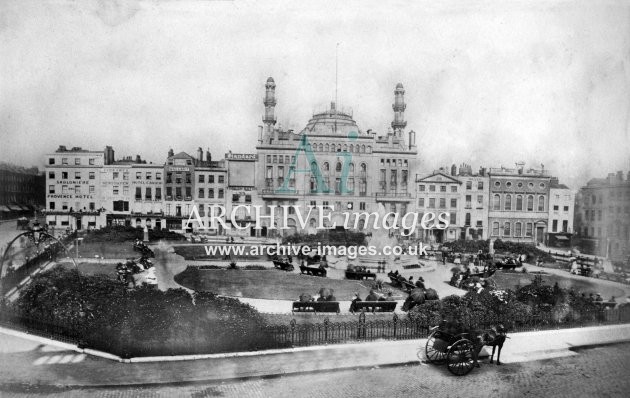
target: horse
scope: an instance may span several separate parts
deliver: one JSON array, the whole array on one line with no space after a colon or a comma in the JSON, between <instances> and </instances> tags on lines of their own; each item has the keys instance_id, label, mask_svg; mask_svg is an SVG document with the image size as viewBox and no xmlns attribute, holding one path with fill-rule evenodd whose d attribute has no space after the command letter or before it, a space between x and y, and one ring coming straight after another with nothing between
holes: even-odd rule
<instances>
[{"instance_id":1,"label":"horse","mask_svg":"<svg viewBox=\"0 0 630 398\"><path fill-rule=\"evenodd\" d=\"M496 361L497 365L501 365L500 358L501 351L504 343L507 338L507 330L503 325L499 324L500 325L495 326L490 329L485 331L479 335L479 351L484 346L492 346L492 352L490 358L490 363L493 363L493 358L495 353L495 349L498 347L497 359Z\"/></svg>"},{"instance_id":2,"label":"horse","mask_svg":"<svg viewBox=\"0 0 630 398\"><path fill-rule=\"evenodd\" d=\"M427 300L435 300L439 299L437 292L432 288L427 289L416 287L409 294L402 307L403 311L408 311L417 305L423 304Z\"/></svg>"}]
</instances>

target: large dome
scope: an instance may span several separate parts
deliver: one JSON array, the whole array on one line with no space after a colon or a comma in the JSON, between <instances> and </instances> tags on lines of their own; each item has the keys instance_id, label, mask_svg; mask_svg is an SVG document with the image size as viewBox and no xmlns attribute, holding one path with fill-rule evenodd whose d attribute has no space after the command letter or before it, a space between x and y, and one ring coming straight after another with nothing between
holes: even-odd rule
<instances>
[{"instance_id":1,"label":"large dome","mask_svg":"<svg viewBox=\"0 0 630 398\"><path fill-rule=\"evenodd\" d=\"M335 103L333 101L328 109L321 111L316 111L305 127L304 132L309 135L335 135L346 136L351 132L359 133L359 128L353 118L352 111L351 109L338 109Z\"/></svg>"}]
</instances>

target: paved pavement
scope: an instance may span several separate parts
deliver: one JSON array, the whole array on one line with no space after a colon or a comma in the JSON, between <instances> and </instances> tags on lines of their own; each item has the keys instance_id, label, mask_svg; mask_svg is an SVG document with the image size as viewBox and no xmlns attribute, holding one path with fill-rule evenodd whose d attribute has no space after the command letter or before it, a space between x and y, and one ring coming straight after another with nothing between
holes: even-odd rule
<instances>
[{"instance_id":1,"label":"paved pavement","mask_svg":"<svg viewBox=\"0 0 630 398\"><path fill-rule=\"evenodd\" d=\"M417 396L448 397L585 397L625 397L630 387L630 343L597 347L576 349L573 356L544 360L505 364L499 367L485 362L465 377L454 377L442 366L415 363L403 366L340 370L335 371L242 380L227 380L219 382L181 383L144 386L125 386L68 388L61 386L39 385L34 382L27 385L11 383L4 381L0 387L0 396L4 397L170 397L268 397L287 398L306 397L310 398L329 397L412 397Z\"/></svg>"},{"instance_id":2,"label":"paved pavement","mask_svg":"<svg viewBox=\"0 0 630 398\"><path fill-rule=\"evenodd\" d=\"M240 354L216 355L206 359L179 361L162 361L170 358L157 358L162 362L146 362L124 363L92 356L68 346L47 344L45 340L38 340L41 344L34 344L19 333L0 329L2 345L0 345L0 372L3 384L11 386L37 386L78 387L146 385L169 383L219 382L231 379L248 378L264 378L273 376L407 364L417 365L423 359L425 340L387 341L313 347ZM501 357L502 362L509 365L536 360L575 355L574 347L630 341L630 325L615 325L603 327L593 327L512 334L504 347Z\"/></svg>"}]
</instances>

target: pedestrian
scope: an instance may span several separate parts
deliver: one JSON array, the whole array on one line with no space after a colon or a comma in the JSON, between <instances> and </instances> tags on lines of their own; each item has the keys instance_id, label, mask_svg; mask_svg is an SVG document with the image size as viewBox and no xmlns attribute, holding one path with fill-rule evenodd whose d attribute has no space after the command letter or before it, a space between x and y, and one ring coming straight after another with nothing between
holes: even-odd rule
<instances>
[{"instance_id":1,"label":"pedestrian","mask_svg":"<svg viewBox=\"0 0 630 398\"><path fill-rule=\"evenodd\" d=\"M356 303L362 301L358 293L359 292L355 292L352 298L352 299L350 307L350 312L353 313L358 309Z\"/></svg>"}]
</instances>

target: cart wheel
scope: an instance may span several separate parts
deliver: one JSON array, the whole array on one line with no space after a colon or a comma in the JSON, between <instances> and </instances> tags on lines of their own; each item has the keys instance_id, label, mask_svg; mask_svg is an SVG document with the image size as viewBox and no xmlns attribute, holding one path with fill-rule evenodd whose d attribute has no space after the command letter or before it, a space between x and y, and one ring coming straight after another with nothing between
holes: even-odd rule
<instances>
[{"instance_id":1,"label":"cart wheel","mask_svg":"<svg viewBox=\"0 0 630 398\"><path fill-rule=\"evenodd\" d=\"M473 351L474 347L471 341L467 339L461 339L454 343L450 348L447 355L447 367L450 372L458 376L463 376L469 373L473 369L474 365Z\"/></svg>"},{"instance_id":2,"label":"cart wheel","mask_svg":"<svg viewBox=\"0 0 630 398\"><path fill-rule=\"evenodd\" d=\"M437 350L434 346L436 339L437 330L434 330L428 337L425 347L425 353L427 362L435 364L436 363L440 363L444 361L446 357L446 352L441 351ZM420 360L422 360L422 351L420 347L417 352L417 355Z\"/></svg>"}]
</instances>

